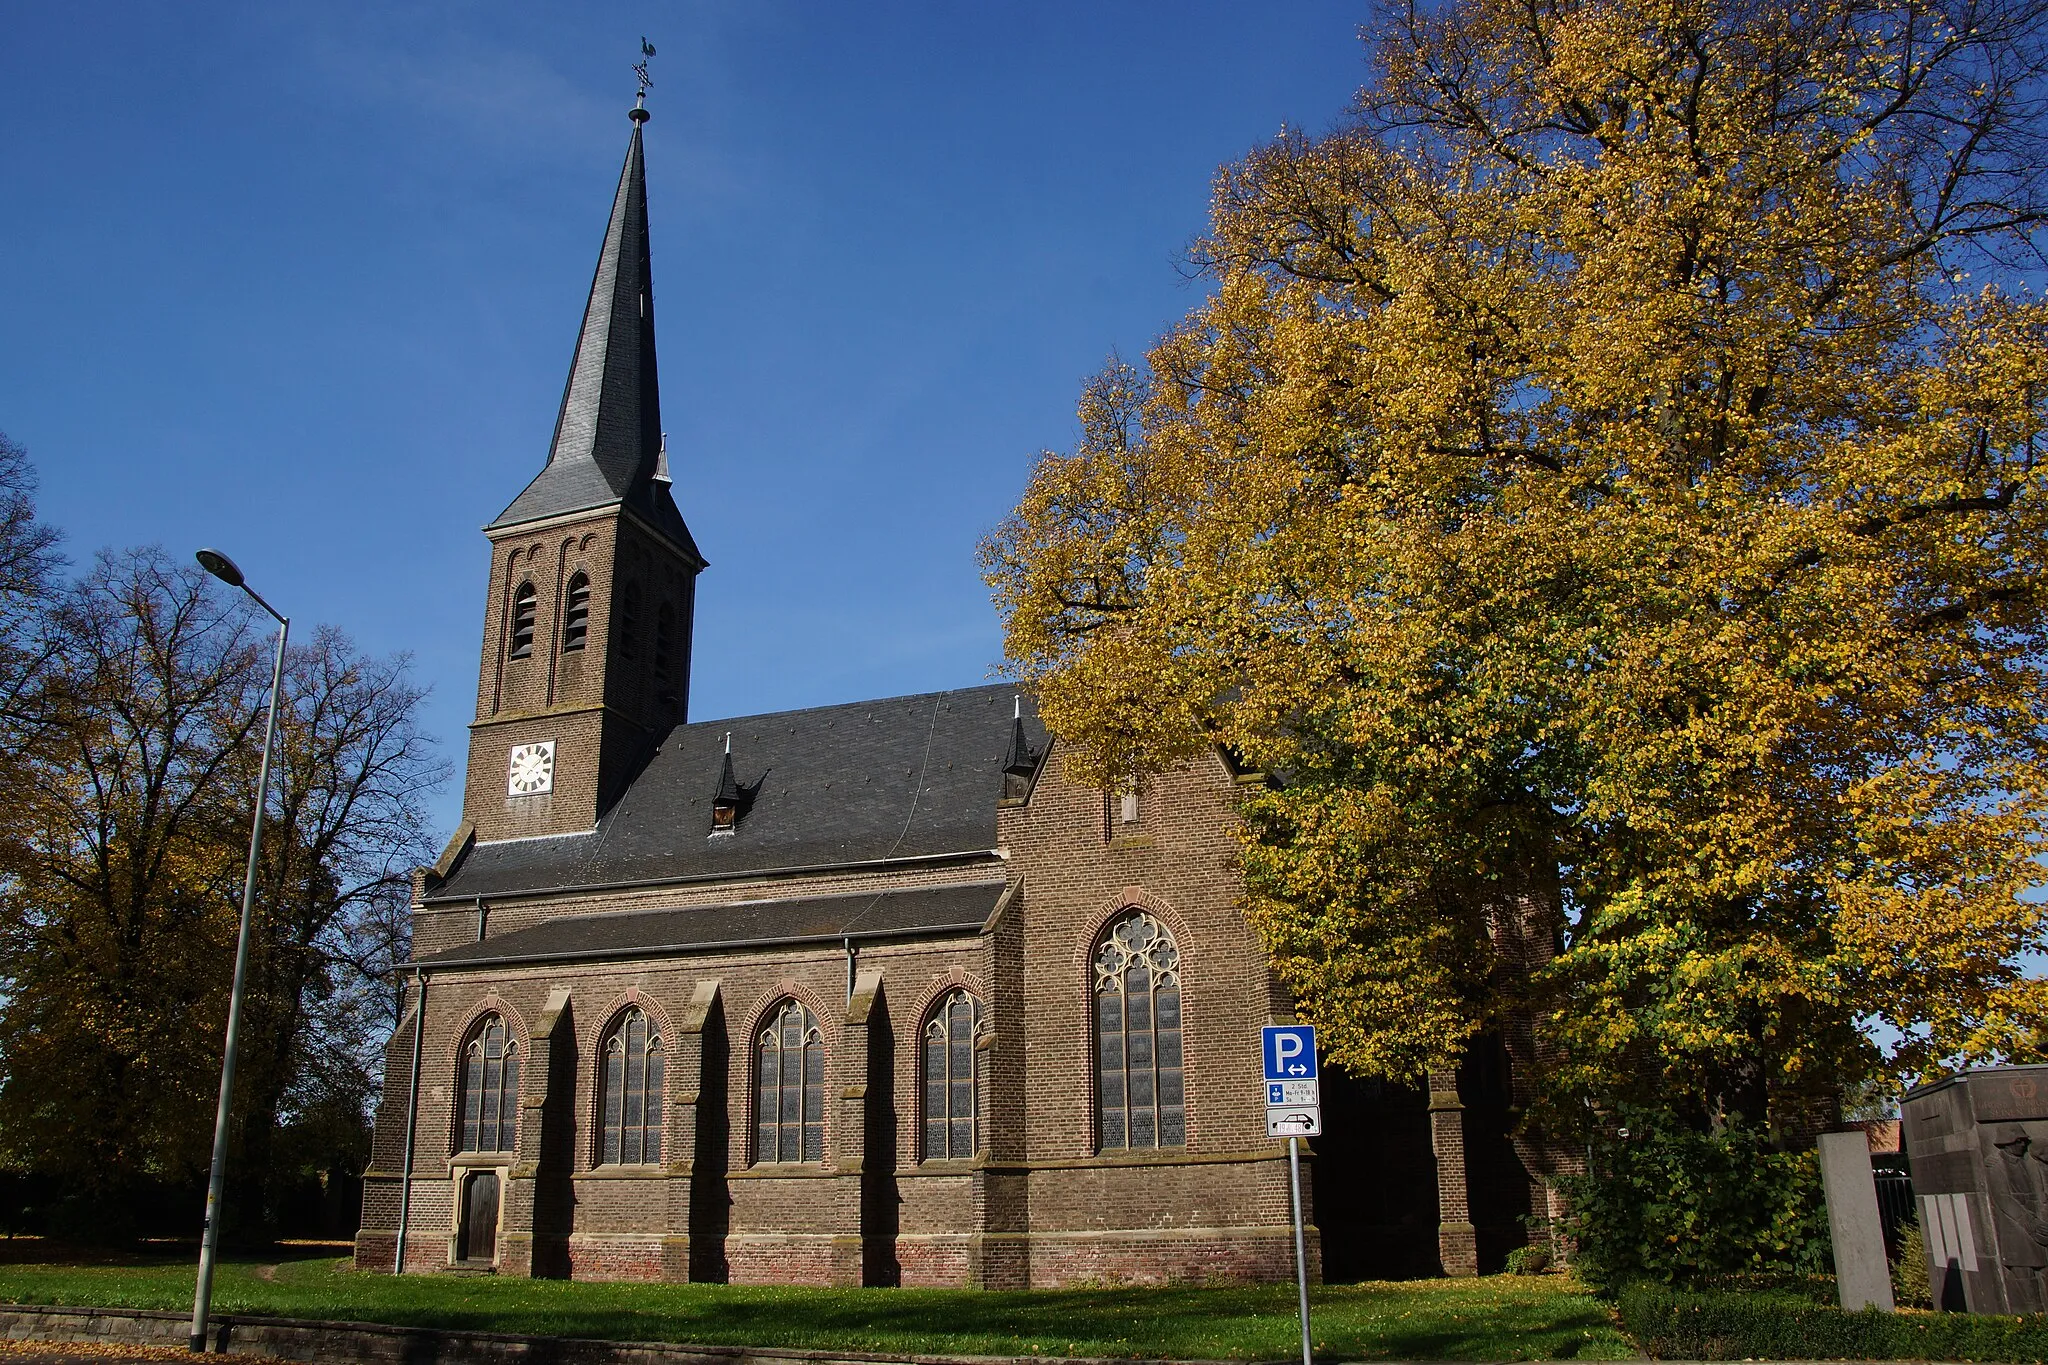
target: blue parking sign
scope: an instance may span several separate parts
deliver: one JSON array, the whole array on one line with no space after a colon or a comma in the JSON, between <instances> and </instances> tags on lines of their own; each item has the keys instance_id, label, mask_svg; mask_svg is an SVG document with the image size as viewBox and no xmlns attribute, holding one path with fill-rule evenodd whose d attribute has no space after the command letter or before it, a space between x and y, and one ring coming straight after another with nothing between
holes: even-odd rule
<instances>
[{"instance_id":1,"label":"blue parking sign","mask_svg":"<svg viewBox=\"0 0 2048 1365\"><path fill-rule=\"evenodd\" d=\"M1262 1029L1262 1053L1265 1079L1270 1088L1272 1083L1293 1080L1313 1080L1318 1078L1314 1027L1309 1025L1267 1026Z\"/></svg>"}]
</instances>

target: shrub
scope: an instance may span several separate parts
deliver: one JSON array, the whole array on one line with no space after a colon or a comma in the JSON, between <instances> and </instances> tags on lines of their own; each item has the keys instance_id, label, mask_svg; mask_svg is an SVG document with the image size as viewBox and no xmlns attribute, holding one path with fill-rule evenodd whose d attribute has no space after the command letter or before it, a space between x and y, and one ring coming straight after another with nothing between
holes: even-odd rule
<instances>
[{"instance_id":1,"label":"shrub","mask_svg":"<svg viewBox=\"0 0 2048 1365\"><path fill-rule=\"evenodd\" d=\"M1561 1180L1571 1210L1563 1228L1576 1245L1574 1268L1591 1286L1609 1287L1641 1280L1689 1286L1716 1276L1747 1273L1814 1274L1829 1269L1828 1235L1815 1155L1775 1150L1763 1132L1736 1123L1712 1134L1685 1128L1667 1114L1631 1109L1618 1114L1628 1138L1608 1137L1595 1143L1587 1174Z\"/></svg>"},{"instance_id":2,"label":"shrub","mask_svg":"<svg viewBox=\"0 0 2048 1365\"><path fill-rule=\"evenodd\" d=\"M1550 1249L1543 1245L1526 1245L1509 1251L1505 1260L1505 1268L1508 1273L1516 1275L1538 1275L1544 1273L1550 1268L1552 1260Z\"/></svg>"},{"instance_id":3,"label":"shrub","mask_svg":"<svg viewBox=\"0 0 2048 1365\"><path fill-rule=\"evenodd\" d=\"M1899 1256L1890 1266L1895 1304L1900 1307L1931 1308L1930 1279L1925 1240L1916 1218L1908 1219L1899 1226Z\"/></svg>"},{"instance_id":4,"label":"shrub","mask_svg":"<svg viewBox=\"0 0 2048 1365\"><path fill-rule=\"evenodd\" d=\"M1638 1284L1620 1291L1616 1303L1622 1326L1649 1356L1664 1359L1860 1359L2048 1361L2048 1316L2006 1317L1952 1313L1887 1314L1872 1310L1850 1313L1787 1293L1675 1290L1662 1285Z\"/></svg>"}]
</instances>

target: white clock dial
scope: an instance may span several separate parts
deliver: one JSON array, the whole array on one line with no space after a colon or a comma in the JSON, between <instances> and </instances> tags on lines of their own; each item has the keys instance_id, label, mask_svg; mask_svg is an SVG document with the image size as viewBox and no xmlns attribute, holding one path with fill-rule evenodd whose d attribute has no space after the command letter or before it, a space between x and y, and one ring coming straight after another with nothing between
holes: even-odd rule
<instances>
[{"instance_id":1,"label":"white clock dial","mask_svg":"<svg viewBox=\"0 0 2048 1365\"><path fill-rule=\"evenodd\" d=\"M510 752L508 780L508 795L515 796L543 794L551 791L553 780L555 745L552 740L513 746Z\"/></svg>"}]
</instances>

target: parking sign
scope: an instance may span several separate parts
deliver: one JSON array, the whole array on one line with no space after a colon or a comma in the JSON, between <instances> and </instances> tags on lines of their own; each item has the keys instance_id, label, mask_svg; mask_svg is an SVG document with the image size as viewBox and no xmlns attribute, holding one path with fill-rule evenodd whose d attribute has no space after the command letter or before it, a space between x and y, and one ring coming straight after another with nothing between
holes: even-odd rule
<instances>
[{"instance_id":1,"label":"parking sign","mask_svg":"<svg viewBox=\"0 0 2048 1365\"><path fill-rule=\"evenodd\" d=\"M1319 1079L1313 1026L1306 1025L1266 1026L1262 1031L1262 1062L1265 1082L1268 1133L1272 1136L1314 1136L1320 1134Z\"/></svg>"}]
</instances>

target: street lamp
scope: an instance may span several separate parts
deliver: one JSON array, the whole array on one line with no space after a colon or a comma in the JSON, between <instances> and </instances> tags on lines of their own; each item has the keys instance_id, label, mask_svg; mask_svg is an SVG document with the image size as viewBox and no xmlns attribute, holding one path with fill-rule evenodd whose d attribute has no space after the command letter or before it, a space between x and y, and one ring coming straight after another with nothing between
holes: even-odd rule
<instances>
[{"instance_id":1,"label":"street lamp","mask_svg":"<svg viewBox=\"0 0 2048 1365\"><path fill-rule=\"evenodd\" d=\"M204 1351L210 1294L217 1253L230 1115L258 860L289 621L248 586L240 569L226 556L211 548L198 550L195 557L203 568L230 587L239 588L279 624L268 714L245 878L225 1044L189 1346L192 1352Z\"/></svg>"}]
</instances>

